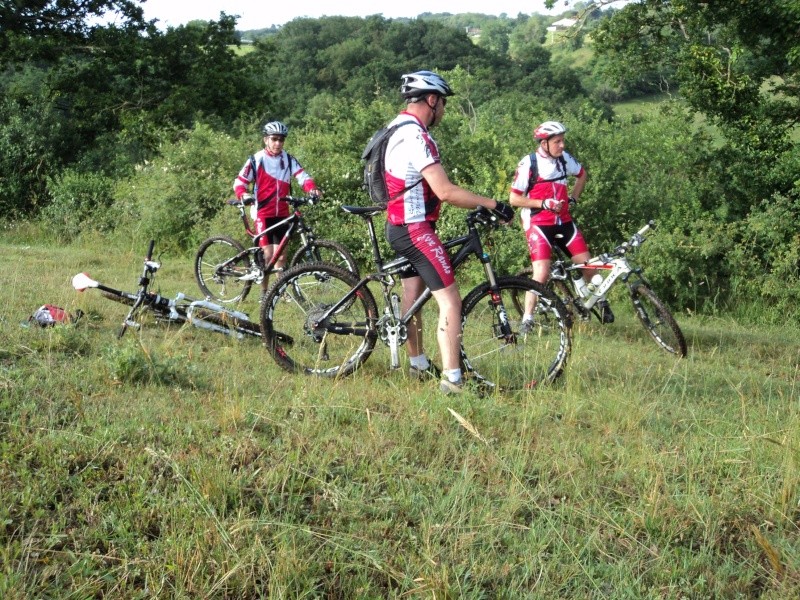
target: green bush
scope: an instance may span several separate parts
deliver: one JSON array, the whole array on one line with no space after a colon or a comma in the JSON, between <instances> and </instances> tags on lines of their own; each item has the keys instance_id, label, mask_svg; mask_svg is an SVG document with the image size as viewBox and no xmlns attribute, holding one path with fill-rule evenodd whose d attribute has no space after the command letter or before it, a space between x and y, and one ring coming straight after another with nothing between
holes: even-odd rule
<instances>
[{"instance_id":1,"label":"green bush","mask_svg":"<svg viewBox=\"0 0 800 600\"><path fill-rule=\"evenodd\" d=\"M115 215L133 238L139 240L155 239L164 250L183 251L193 247L209 234L208 223L224 206L224 201L233 196L232 185L235 177L248 155L254 151L253 142L258 143L258 136L251 139L236 139L227 134L217 132L204 125L199 124L181 139L165 145L159 157L138 167L135 175L121 182L115 194Z\"/></svg>"},{"instance_id":2,"label":"green bush","mask_svg":"<svg viewBox=\"0 0 800 600\"><path fill-rule=\"evenodd\" d=\"M44 208L41 214L43 225L55 231L66 240L71 240L78 236L83 230L108 231L113 228L114 224L109 217L107 209L113 203L113 190L115 183L111 178L96 173L82 173L68 169L48 180L48 190L52 199L49 205Z\"/></svg>"}]
</instances>

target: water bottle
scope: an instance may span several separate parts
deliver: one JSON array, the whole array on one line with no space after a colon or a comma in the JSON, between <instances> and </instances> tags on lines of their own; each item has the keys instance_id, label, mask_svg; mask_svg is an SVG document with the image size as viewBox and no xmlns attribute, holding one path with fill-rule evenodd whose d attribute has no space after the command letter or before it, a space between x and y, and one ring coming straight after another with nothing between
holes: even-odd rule
<instances>
[{"instance_id":1,"label":"water bottle","mask_svg":"<svg viewBox=\"0 0 800 600\"><path fill-rule=\"evenodd\" d=\"M577 276L579 277L573 279L573 283L577 292L582 299L586 297L591 293L587 286L582 276Z\"/></svg>"},{"instance_id":2,"label":"water bottle","mask_svg":"<svg viewBox=\"0 0 800 600\"><path fill-rule=\"evenodd\" d=\"M594 274L591 280L587 286L588 292L594 293L597 288L601 285L603 281L603 277L599 274Z\"/></svg>"}]
</instances>

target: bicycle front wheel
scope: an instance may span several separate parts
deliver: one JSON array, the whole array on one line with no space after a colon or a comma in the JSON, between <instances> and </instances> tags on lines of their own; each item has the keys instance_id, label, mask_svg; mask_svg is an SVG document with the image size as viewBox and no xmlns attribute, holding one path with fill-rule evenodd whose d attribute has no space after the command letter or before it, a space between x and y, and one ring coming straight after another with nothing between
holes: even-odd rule
<instances>
[{"instance_id":1,"label":"bicycle front wheel","mask_svg":"<svg viewBox=\"0 0 800 600\"><path fill-rule=\"evenodd\" d=\"M203 241L196 255L194 264L196 280L201 291L205 297L220 303L232 303L244 300L251 288L252 280L243 281L242 277L249 273L252 265L249 256L245 253L245 249L238 241L226 236L216 236Z\"/></svg>"},{"instance_id":2,"label":"bicycle front wheel","mask_svg":"<svg viewBox=\"0 0 800 600\"><path fill-rule=\"evenodd\" d=\"M462 302L462 359L467 375L473 377L483 386L500 391L509 390L531 389L554 381L565 368L571 347L570 321L563 303L551 292L531 279L510 276L498 279L496 292L486 283L474 288ZM523 298L526 293L534 294L537 300L533 326L521 328L521 316L515 309L515 298Z\"/></svg>"},{"instance_id":3,"label":"bicycle front wheel","mask_svg":"<svg viewBox=\"0 0 800 600\"><path fill-rule=\"evenodd\" d=\"M679 357L684 357L687 353L687 346L682 331L671 313L662 302L648 286L642 283L636 283L630 287L631 298L637 317L659 347Z\"/></svg>"},{"instance_id":4,"label":"bicycle front wheel","mask_svg":"<svg viewBox=\"0 0 800 600\"><path fill-rule=\"evenodd\" d=\"M348 375L357 369L371 354L377 339L376 327L378 312L374 297L365 284L360 287L357 277L345 269L322 263L295 266L288 270L273 284L262 303L261 314L261 329L264 345L279 365L286 370L329 377Z\"/></svg>"},{"instance_id":5,"label":"bicycle front wheel","mask_svg":"<svg viewBox=\"0 0 800 600\"><path fill-rule=\"evenodd\" d=\"M339 243L331 240L318 239L299 249L292 258L290 264L290 268L300 264L317 263L323 262L337 266L350 272L357 276L359 272L356 261L346 247Z\"/></svg>"}]
</instances>

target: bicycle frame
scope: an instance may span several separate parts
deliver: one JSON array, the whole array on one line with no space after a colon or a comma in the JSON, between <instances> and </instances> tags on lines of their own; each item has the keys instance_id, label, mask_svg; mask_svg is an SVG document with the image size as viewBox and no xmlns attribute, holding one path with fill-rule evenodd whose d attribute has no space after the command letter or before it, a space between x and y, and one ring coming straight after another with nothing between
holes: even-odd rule
<instances>
[{"instance_id":1,"label":"bicycle frame","mask_svg":"<svg viewBox=\"0 0 800 600\"><path fill-rule=\"evenodd\" d=\"M256 201L252 200L241 201L237 200L229 200L228 204L238 207L245 230L251 238L251 246L218 266L220 270L226 268L244 256L252 253L257 255L261 253L259 242L262 238L278 228L289 225L278 245L269 264L263 267L263 272L271 272L288 245L293 233L296 229L303 247L315 239L313 232L307 225L298 207L299 203L289 196L283 200L293 203L293 212L289 216L274 224L261 233L256 234L244 209L245 206L251 205Z\"/></svg>"},{"instance_id":2,"label":"bicycle frame","mask_svg":"<svg viewBox=\"0 0 800 600\"><path fill-rule=\"evenodd\" d=\"M365 207L343 206L345 212L359 216L367 223L374 261L377 271L362 277L357 284L343 297L319 316L320 323L348 304L361 288L371 282L380 283L384 300L384 315L379 322L384 320L381 339L391 350L391 368L396 369L400 367L399 348L407 340L408 324L412 319L432 297L432 292L428 286L402 316L400 312L400 297L391 291L395 284L395 276L410 266L410 261L403 256L384 264L381 254L373 220L373 216L385 210L381 207ZM478 258L483 265L487 280L492 289L496 289L496 277L491 265L489 255L484 251L482 242L475 223L490 224L493 218L486 210L476 210L467 216L468 233L442 243L446 250L459 249L450 259L454 271L472 256ZM367 330L338 325L331 330L341 334L366 335ZM512 335L506 314L501 318L505 336Z\"/></svg>"},{"instance_id":3,"label":"bicycle frame","mask_svg":"<svg viewBox=\"0 0 800 600\"><path fill-rule=\"evenodd\" d=\"M631 266L626 256L628 250L638 247L645 241L644 234L654 225L652 220L626 241L609 253L604 253L590 259L584 263L578 264L566 265L563 259L556 260L552 263L550 277L555 280L560 280L570 284L574 293L573 303L578 305L588 313L600 299L604 297L617 280L621 278L630 288L629 280L632 275L643 281L642 268ZM603 281L584 299L576 284L579 279L570 277L570 273L589 269L597 271L610 271L603 277Z\"/></svg>"},{"instance_id":4,"label":"bicycle frame","mask_svg":"<svg viewBox=\"0 0 800 600\"><path fill-rule=\"evenodd\" d=\"M137 312L143 307L150 309L157 317L170 322L187 322L196 327L242 339L245 335L260 336L260 330L256 324L250 322L248 315L240 311L231 310L206 300L195 300L180 292L172 299L148 291L156 272L160 269L161 263L151 259L155 241L151 240L145 260L138 290L135 294L121 291L103 284L93 279L86 273L76 274L72 279L73 288L82 293L88 288L96 288L124 302L131 301L131 307L123 322L118 338L123 335L129 326L139 330L140 324L134 318ZM203 310L211 314L211 321L208 314L202 315Z\"/></svg>"}]
</instances>

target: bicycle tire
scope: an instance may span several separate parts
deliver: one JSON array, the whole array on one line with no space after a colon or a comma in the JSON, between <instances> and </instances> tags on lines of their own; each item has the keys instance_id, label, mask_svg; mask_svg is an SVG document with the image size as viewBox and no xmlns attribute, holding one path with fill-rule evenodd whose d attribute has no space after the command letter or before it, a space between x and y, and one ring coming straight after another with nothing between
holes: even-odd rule
<instances>
[{"instance_id":1,"label":"bicycle tire","mask_svg":"<svg viewBox=\"0 0 800 600\"><path fill-rule=\"evenodd\" d=\"M479 383L499 391L510 391L535 388L552 382L564 371L571 349L571 328L565 307L559 298L534 280L522 277L507 276L497 279L498 296L494 294L488 283L480 284L468 294L462 303L462 360L466 376L476 378ZM504 308L514 306L514 295L522 295L528 292L536 294L538 298L533 328L528 334L520 332L521 318ZM505 311L510 331L502 332L502 311Z\"/></svg>"},{"instance_id":2,"label":"bicycle tire","mask_svg":"<svg viewBox=\"0 0 800 600\"><path fill-rule=\"evenodd\" d=\"M256 337L261 337L261 331L260 324L244 319L239 319L226 314L222 314L217 312L202 308L196 308L193 312L193 320L202 320L233 332Z\"/></svg>"},{"instance_id":3,"label":"bicycle tire","mask_svg":"<svg viewBox=\"0 0 800 600\"><path fill-rule=\"evenodd\" d=\"M262 303L260 319L263 343L280 367L290 372L329 377L339 377L351 374L365 362L372 352L376 343L378 311L375 299L365 283L321 328L315 320L320 314L338 302L360 282L350 271L324 263L298 265L286 271L271 287ZM337 332L337 326L347 328Z\"/></svg>"},{"instance_id":4,"label":"bicycle tire","mask_svg":"<svg viewBox=\"0 0 800 600\"><path fill-rule=\"evenodd\" d=\"M586 308L579 307L575 308L576 297L569 284L563 280L550 278L545 287L558 297L564 305L571 325L575 322L576 314L581 315L583 319L588 319L589 313ZM515 308L520 316L524 314L524 295L514 294L513 299ZM532 268L528 267L517 274L518 277L532 278ZM594 314L598 321L602 321L599 311L594 307L589 310Z\"/></svg>"},{"instance_id":5,"label":"bicycle tire","mask_svg":"<svg viewBox=\"0 0 800 600\"><path fill-rule=\"evenodd\" d=\"M317 263L324 262L344 269L358 276L359 272L358 266L352 255L346 247L338 242L332 240L318 239L297 250L290 262L289 268L302 264Z\"/></svg>"},{"instance_id":6,"label":"bicycle tire","mask_svg":"<svg viewBox=\"0 0 800 600\"><path fill-rule=\"evenodd\" d=\"M224 269L219 267L246 250L244 246L239 242L227 236L220 235L209 238L201 244L196 255L194 265L195 277L199 287L204 296L215 302L226 304L239 302L245 299L251 289L252 281L242 281L241 277L245 275L251 270L252 264L250 257L246 254L229 264Z\"/></svg>"},{"instance_id":7,"label":"bicycle tire","mask_svg":"<svg viewBox=\"0 0 800 600\"><path fill-rule=\"evenodd\" d=\"M659 347L670 353L680 357L687 356L687 345L681 329L669 310L650 288L645 284L640 282L633 284L630 288L630 294L636 316Z\"/></svg>"}]
</instances>

